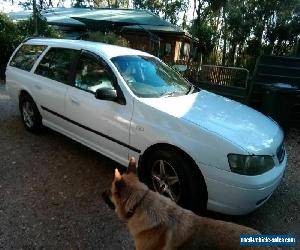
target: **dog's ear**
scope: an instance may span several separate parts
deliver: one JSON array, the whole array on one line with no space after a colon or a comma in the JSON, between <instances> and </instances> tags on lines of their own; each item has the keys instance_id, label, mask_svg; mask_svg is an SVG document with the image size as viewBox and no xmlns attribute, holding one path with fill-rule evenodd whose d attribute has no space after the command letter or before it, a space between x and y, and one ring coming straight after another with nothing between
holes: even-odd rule
<instances>
[{"instance_id":1,"label":"dog's ear","mask_svg":"<svg viewBox=\"0 0 300 250\"><path fill-rule=\"evenodd\" d=\"M131 157L129 161L129 164L127 169L127 173L132 173L136 174L137 170L136 165L136 161L134 157Z\"/></svg>"},{"instance_id":2,"label":"dog's ear","mask_svg":"<svg viewBox=\"0 0 300 250\"><path fill-rule=\"evenodd\" d=\"M115 171L114 184L118 192L119 192L123 189L125 184L122 176L118 170L119 169L115 169Z\"/></svg>"},{"instance_id":3,"label":"dog's ear","mask_svg":"<svg viewBox=\"0 0 300 250\"><path fill-rule=\"evenodd\" d=\"M116 167L115 172L115 176L114 177L115 181L119 181L123 178L122 177L118 169Z\"/></svg>"}]
</instances>

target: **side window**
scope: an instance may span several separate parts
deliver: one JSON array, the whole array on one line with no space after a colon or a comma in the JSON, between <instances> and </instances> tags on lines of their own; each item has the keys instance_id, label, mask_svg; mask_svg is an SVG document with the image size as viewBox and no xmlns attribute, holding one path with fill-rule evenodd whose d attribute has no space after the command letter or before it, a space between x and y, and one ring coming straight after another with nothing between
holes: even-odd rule
<instances>
[{"instance_id":1,"label":"side window","mask_svg":"<svg viewBox=\"0 0 300 250\"><path fill-rule=\"evenodd\" d=\"M95 93L98 89L103 88L114 88L111 80L104 65L103 65L95 59L91 57L84 54L82 54L79 60L77 67L75 79L75 87L76 87L89 92Z\"/></svg>"},{"instance_id":2,"label":"side window","mask_svg":"<svg viewBox=\"0 0 300 250\"><path fill-rule=\"evenodd\" d=\"M51 48L42 59L40 63L37 67L35 71L36 74L67 84L69 79L71 65L78 51L70 49L60 48Z\"/></svg>"},{"instance_id":3,"label":"side window","mask_svg":"<svg viewBox=\"0 0 300 250\"><path fill-rule=\"evenodd\" d=\"M46 48L48 46L40 45L30 45L24 44L26 45L22 45L18 51L16 53L10 63L10 66L16 67L23 70L30 71L36 61L41 54Z\"/></svg>"}]
</instances>

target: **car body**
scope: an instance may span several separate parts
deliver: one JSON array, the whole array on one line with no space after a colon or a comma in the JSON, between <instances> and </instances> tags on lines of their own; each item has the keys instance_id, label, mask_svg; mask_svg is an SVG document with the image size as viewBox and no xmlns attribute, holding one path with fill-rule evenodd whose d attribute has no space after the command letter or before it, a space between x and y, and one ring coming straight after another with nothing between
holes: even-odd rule
<instances>
[{"instance_id":1,"label":"car body","mask_svg":"<svg viewBox=\"0 0 300 250\"><path fill-rule=\"evenodd\" d=\"M158 59L147 53L127 48L92 42L58 39L34 38L23 42L12 55L6 70L6 87L11 97L19 101L23 121L28 129L28 118L26 123L26 109L21 105L24 95L35 104L43 125L59 132L105 155L127 167L129 155L139 159L139 169L152 160L153 166L148 175L152 173L153 186L157 187L155 181L159 181L163 190L155 190L164 192L164 182L161 173L155 177L154 165L158 164L161 171L168 167L176 172L179 197L186 191L184 185L189 185L190 180L196 184L202 178L202 190L198 190L192 195L195 199L205 193L205 203L208 209L227 214L246 214L257 208L267 201L282 179L287 162L287 156L283 147L284 135L282 129L271 119L256 111L242 104L218 95L191 86L175 72ZM166 154L172 151L171 158L186 159L184 168L193 168L194 173L188 169L182 175L180 166L173 166L166 160L157 162L160 149ZM125 61L127 69L130 65L137 65L133 73L127 73L133 78L139 74L148 79L152 79L151 86L141 80L129 80L122 68ZM259 170L255 165L263 167L268 165L268 170ZM88 84L101 78L95 85ZM177 91L169 90L169 86L174 87ZM188 192L195 192L191 186ZM103 91L99 90L103 84ZM106 76L102 75L105 70Z\"/></svg>"}]
</instances>

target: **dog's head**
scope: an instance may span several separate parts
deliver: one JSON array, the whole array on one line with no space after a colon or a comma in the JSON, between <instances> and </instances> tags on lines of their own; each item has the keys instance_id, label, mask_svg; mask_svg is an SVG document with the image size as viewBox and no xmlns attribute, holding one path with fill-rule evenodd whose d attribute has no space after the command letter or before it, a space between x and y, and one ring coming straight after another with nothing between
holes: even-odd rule
<instances>
[{"instance_id":1,"label":"dog's head","mask_svg":"<svg viewBox=\"0 0 300 250\"><path fill-rule=\"evenodd\" d=\"M103 192L102 196L105 202L113 209L115 209L118 215L122 219L128 219L133 213L137 205L141 200L145 194L148 190L147 186L140 182L137 176L137 171L135 158L131 157L127 170L124 174L121 175L118 169L115 169L114 179L112 183L111 189L107 190Z\"/></svg>"}]
</instances>

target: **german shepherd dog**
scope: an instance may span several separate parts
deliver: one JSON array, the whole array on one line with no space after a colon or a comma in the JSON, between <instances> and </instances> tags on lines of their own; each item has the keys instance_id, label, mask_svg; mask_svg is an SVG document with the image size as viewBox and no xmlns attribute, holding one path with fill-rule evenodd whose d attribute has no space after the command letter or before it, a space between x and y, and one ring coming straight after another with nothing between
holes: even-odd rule
<instances>
[{"instance_id":1,"label":"german shepherd dog","mask_svg":"<svg viewBox=\"0 0 300 250\"><path fill-rule=\"evenodd\" d=\"M127 171L122 176L118 170L119 169L115 169L115 174L111 189L104 192L102 196L106 203L112 208L114 208L117 214L121 219L126 221L130 232L134 239L135 245L137 250L165 250L182 249L186 250L201 249L257 249L257 247L240 246L240 234L261 234L257 231L247 227L232 223L198 216L189 210L184 209L168 198L150 190L146 185L140 182L137 176L137 171L135 159L131 157Z\"/></svg>"}]
</instances>

